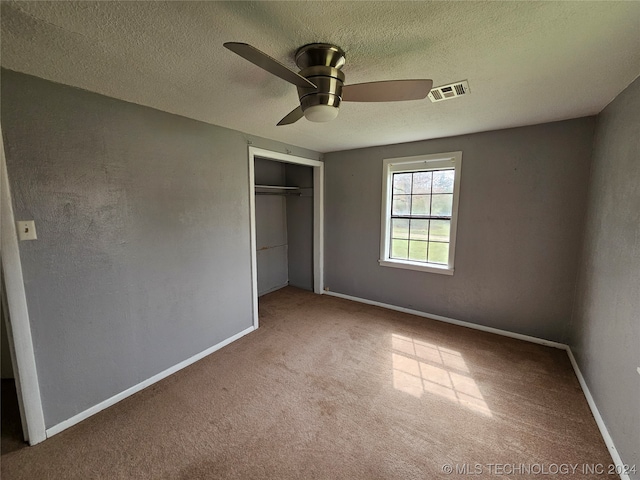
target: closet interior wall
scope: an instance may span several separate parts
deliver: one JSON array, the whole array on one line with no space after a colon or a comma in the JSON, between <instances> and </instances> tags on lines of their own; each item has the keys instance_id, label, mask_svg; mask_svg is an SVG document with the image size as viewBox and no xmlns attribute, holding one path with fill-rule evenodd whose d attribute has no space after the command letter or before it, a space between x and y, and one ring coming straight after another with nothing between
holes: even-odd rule
<instances>
[{"instance_id":1,"label":"closet interior wall","mask_svg":"<svg viewBox=\"0 0 640 480\"><path fill-rule=\"evenodd\" d=\"M256 189L255 201L258 292L259 296L289 285L313 291L314 272L313 265L313 169L307 166L290 164L261 158L255 158L255 184L273 186L294 186L300 189L293 190Z\"/></svg>"}]
</instances>

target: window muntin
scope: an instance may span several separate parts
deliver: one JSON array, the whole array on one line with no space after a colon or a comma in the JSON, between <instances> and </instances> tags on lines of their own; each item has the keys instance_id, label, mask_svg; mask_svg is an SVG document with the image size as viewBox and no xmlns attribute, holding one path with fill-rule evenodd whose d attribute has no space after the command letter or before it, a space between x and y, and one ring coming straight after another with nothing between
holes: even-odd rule
<instances>
[{"instance_id":1,"label":"window muntin","mask_svg":"<svg viewBox=\"0 0 640 480\"><path fill-rule=\"evenodd\" d=\"M461 152L394 159L384 160L381 257L380 265L452 274L455 245L455 236L461 160Z\"/></svg>"},{"instance_id":2,"label":"window muntin","mask_svg":"<svg viewBox=\"0 0 640 480\"><path fill-rule=\"evenodd\" d=\"M425 263L448 264L451 218L453 203L455 168L436 170L392 173L392 205L390 215L391 221L389 258L407 260Z\"/></svg>"}]
</instances>

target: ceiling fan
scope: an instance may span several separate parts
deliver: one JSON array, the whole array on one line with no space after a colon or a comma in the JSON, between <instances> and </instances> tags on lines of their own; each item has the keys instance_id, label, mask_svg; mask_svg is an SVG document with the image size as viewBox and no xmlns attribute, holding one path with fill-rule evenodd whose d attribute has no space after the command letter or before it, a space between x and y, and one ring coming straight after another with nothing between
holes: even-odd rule
<instances>
[{"instance_id":1,"label":"ceiling fan","mask_svg":"<svg viewBox=\"0 0 640 480\"><path fill-rule=\"evenodd\" d=\"M277 124L278 126L292 124L303 117L314 122L327 122L336 118L341 101L364 102L386 102L424 99L429 93L433 84L432 80L422 79L380 81L348 85L344 85L345 75L341 70L345 63L345 52L337 46L323 43L314 43L303 46L296 51L295 60L300 72L296 73L275 59L246 43L228 42L223 46L268 72L293 84L297 87L300 105L288 114Z\"/></svg>"}]
</instances>

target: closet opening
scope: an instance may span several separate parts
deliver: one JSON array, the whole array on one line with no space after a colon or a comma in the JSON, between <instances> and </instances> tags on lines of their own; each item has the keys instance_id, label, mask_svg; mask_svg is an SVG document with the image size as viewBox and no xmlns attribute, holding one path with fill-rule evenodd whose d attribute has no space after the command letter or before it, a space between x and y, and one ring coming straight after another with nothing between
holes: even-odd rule
<instances>
[{"instance_id":1,"label":"closet opening","mask_svg":"<svg viewBox=\"0 0 640 480\"><path fill-rule=\"evenodd\" d=\"M323 256L323 163L320 161L249 147L252 269L254 326L258 328L258 297L290 285L320 294L323 288L322 260Z\"/></svg>"}]
</instances>

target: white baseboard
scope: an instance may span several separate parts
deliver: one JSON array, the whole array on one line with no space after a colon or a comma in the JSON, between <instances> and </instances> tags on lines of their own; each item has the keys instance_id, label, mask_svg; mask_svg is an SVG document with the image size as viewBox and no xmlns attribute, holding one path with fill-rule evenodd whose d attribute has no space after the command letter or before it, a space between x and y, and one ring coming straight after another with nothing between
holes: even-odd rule
<instances>
[{"instance_id":1,"label":"white baseboard","mask_svg":"<svg viewBox=\"0 0 640 480\"><path fill-rule=\"evenodd\" d=\"M564 350L569 347L564 344L526 335L463 321L451 318L419 311L384 303L361 298L325 290L324 294L371 305L378 306L384 308L427 318L451 324L513 338Z\"/></svg>"},{"instance_id":2,"label":"white baseboard","mask_svg":"<svg viewBox=\"0 0 640 480\"><path fill-rule=\"evenodd\" d=\"M619 468L616 470L624 472L624 464L615 446L612 438L609 433L586 383L575 358L569 346L567 346L566 350L574 370L589 406L605 443L612 457L614 464ZM619 478L622 480L631 480L628 474L622 473Z\"/></svg>"},{"instance_id":3,"label":"white baseboard","mask_svg":"<svg viewBox=\"0 0 640 480\"><path fill-rule=\"evenodd\" d=\"M254 326L250 327L215 345L181 362L138 384L133 386L66 420L46 430L47 439L52 436L111 406L120 401L138 392L201 359L255 330Z\"/></svg>"},{"instance_id":4,"label":"white baseboard","mask_svg":"<svg viewBox=\"0 0 640 480\"><path fill-rule=\"evenodd\" d=\"M258 293L258 297L261 297L269 293L271 293L278 290L283 288L289 285L289 284L288 280L287 283L273 287L264 291L265 292L260 292Z\"/></svg>"},{"instance_id":5,"label":"white baseboard","mask_svg":"<svg viewBox=\"0 0 640 480\"><path fill-rule=\"evenodd\" d=\"M569 345L564 344L526 335L516 333L463 321L388 304L325 290L324 294L357 302L367 304L431 319L447 323L483 331L560 349L565 350L567 353L575 373L601 434L614 463L617 467L617 471L624 471L624 464L606 427L588 387L584 379ZM621 480L630 480L629 475L623 473L619 475Z\"/></svg>"}]
</instances>

